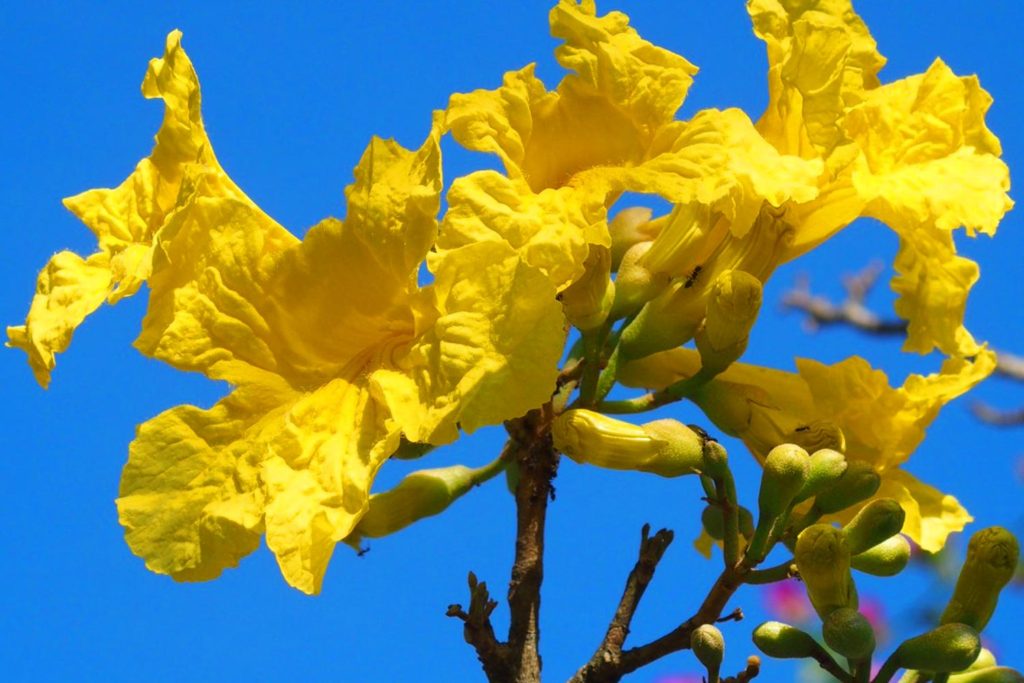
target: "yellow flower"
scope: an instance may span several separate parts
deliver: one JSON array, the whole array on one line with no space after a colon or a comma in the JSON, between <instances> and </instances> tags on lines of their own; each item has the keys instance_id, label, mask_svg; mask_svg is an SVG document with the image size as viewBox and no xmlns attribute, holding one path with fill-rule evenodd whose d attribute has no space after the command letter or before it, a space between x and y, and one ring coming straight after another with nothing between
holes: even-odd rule
<instances>
[{"instance_id":1,"label":"yellow flower","mask_svg":"<svg viewBox=\"0 0 1024 683\"><path fill-rule=\"evenodd\" d=\"M922 441L926 430L943 406L991 374L995 366L994 354L983 348L973 362L958 358L947 359L939 373L923 376L911 374L900 388L892 388L883 372L872 369L864 359L855 356L830 367L809 359L797 359L798 374L740 363L733 364L692 398L714 424L725 433L740 438L761 463L775 445L800 441L801 431L827 424L844 434L847 460L869 463L883 479L876 497L896 498L908 515L903 530L928 552L940 549L949 533L961 530L972 519L954 497L941 493L900 468ZM698 352L679 348L626 364L621 373L624 384L656 389L692 375L701 367ZM857 511L846 511L844 520Z\"/></svg>"},{"instance_id":2,"label":"yellow flower","mask_svg":"<svg viewBox=\"0 0 1024 683\"><path fill-rule=\"evenodd\" d=\"M781 155L762 139L747 116L738 109L702 111L689 122L673 121L697 69L683 58L641 39L621 12L598 17L593 0L560 0L550 13L552 34L566 42L556 50L556 59L570 72L552 93L535 77L533 65L505 75L502 88L452 96L445 121L458 143L472 150L498 154L507 174L484 170L455 180L448 197L450 208L442 225L439 247L445 250L476 241L499 240L514 246L528 263L544 271L559 291L582 276L590 244L611 246L605 210L624 190L657 194L674 203L697 202L726 215L737 224L750 223L765 198L777 207L793 196L805 201L816 195L820 163Z\"/></svg>"},{"instance_id":3,"label":"yellow flower","mask_svg":"<svg viewBox=\"0 0 1024 683\"><path fill-rule=\"evenodd\" d=\"M288 583L308 593L318 592L335 543L349 535L367 509L372 481L379 467L395 451L403 434L412 441L440 444L453 440L459 432L521 415L550 397L564 336L562 315L551 283L502 242L471 244L427 259L435 281L427 287L417 286L418 268L435 241L441 186L439 118L421 148L410 152L393 141L373 139L355 170L355 183L346 190L347 218L320 221L301 241L271 219L242 194L217 165L200 120L198 82L176 32L169 35L165 56L150 63L144 93L163 99L168 110L153 153L118 190L86 193L70 203L102 237L97 261L105 267L133 248L145 265L124 276L111 265L109 280L134 289L147 278L151 300L136 347L145 354L231 384L234 390L210 409L179 405L141 425L130 448L117 506L129 546L155 571L183 580L209 580L256 548L263 533ZM41 351L32 361L45 372L85 310L77 298L85 294L53 287L37 297L22 335Z\"/></svg>"}]
</instances>

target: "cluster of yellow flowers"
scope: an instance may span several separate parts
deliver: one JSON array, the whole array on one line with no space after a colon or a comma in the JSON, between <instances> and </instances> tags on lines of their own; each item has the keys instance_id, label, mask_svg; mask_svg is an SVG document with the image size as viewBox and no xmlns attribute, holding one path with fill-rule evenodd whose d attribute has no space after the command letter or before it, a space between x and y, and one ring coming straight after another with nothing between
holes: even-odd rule
<instances>
[{"instance_id":1,"label":"cluster of yellow flowers","mask_svg":"<svg viewBox=\"0 0 1024 683\"><path fill-rule=\"evenodd\" d=\"M844 435L847 459L870 463L884 479L880 494L898 499L907 513L906 533L930 550L971 519L957 502L900 470L941 407L991 373L995 359L963 326L964 306L979 269L954 251L953 230L991 234L1011 204L998 141L983 123L990 99L974 77L959 77L938 60L923 74L882 85L877 76L885 61L848 0L748 0L755 33L768 45L769 105L757 123L738 109L701 111L687 122L674 118L698 69L683 58L643 40L620 12L599 16L592 0L560 0L550 14L558 61L569 72L553 92L535 77L532 65L505 75L501 88L454 95L417 151L374 138L356 168L344 220L324 219L300 240L261 211L219 166L201 120L199 83L176 31L169 35L164 56L151 62L142 87L145 97L163 99L166 111L152 152L118 188L84 192L64 202L98 236L99 250L86 258L62 251L43 269L25 326L7 328L11 346L22 348L43 387L77 326L97 308L149 287L149 307L135 348L147 355L231 384L233 391L210 409L179 405L138 427L116 502L129 544L151 569L187 581L213 578L266 540L291 586L317 593L336 542L360 536L375 473L404 443L441 445L468 431L516 417L551 400L570 324L587 333L623 323L616 379L629 386L659 389L698 374L702 352L680 347L696 335L700 350L725 349L725 359L691 396L720 430L743 439L758 458L811 425ZM777 266L810 251L860 216L876 217L898 233L896 311L909 322L906 350L949 356L938 374L910 377L898 390L859 357L831 366L798 360L799 374L733 363L746 346L746 331L729 337L730 315L753 323L762 284ZM499 155L506 172L477 171L451 182L443 217L440 138L449 133L467 149ZM608 210L624 192L655 194L674 205L670 214L653 219L642 209L627 209L610 220ZM434 281L418 284L423 261Z\"/></svg>"}]
</instances>

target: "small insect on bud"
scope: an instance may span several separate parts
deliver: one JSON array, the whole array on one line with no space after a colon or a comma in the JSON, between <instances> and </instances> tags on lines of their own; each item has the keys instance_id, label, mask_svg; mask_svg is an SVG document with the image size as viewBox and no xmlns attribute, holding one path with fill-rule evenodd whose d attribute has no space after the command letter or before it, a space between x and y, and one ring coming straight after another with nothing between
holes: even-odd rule
<instances>
[{"instance_id":1,"label":"small insect on bud","mask_svg":"<svg viewBox=\"0 0 1024 683\"><path fill-rule=\"evenodd\" d=\"M847 468L847 461L841 452L828 448L815 451L810 457L807 478L803 486L794 498L794 503L798 503L813 497L830 486L834 485L845 472Z\"/></svg>"},{"instance_id":2,"label":"small insect on bud","mask_svg":"<svg viewBox=\"0 0 1024 683\"><path fill-rule=\"evenodd\" d=\"M803 530L798 536L794 550L794 559L812 605L823 620L833 611L844 607L857 608L856 593L850 571L850 554L843 531L826 524L814 524Z\"/></svg>"},{"instance_id":3,"label":"small insect on bud","mask_svg":"<svg viewBox=\"0 0 1024 683\"><path fill-rule=\"evenodd\" d=\"M882 479L869 463L858 461L848 462L846 471L833 485L815 496L814 508L825 514L835 513L850 507L871 497L878 491Z\"/></svg>"},{"instance_id":4,"label":"small insect on bud","mask_svg":"<svg viewBox=\"0 0 1024 683\"><path fill-rule=\"evenodd\" d=\"M896 575L906 567L909 561L911 553L911 547L906 538L900 535L896 535L856 555L851 557L851 567L864 573L884 577Z\"/></svg>"},{"instance_id":5,"label":"small insect on bud","mask_svg":"<svg viewBox=\"0 0 1024 683\"><path fill-rule=\"evenodd\" d=\"M612 469L650 472L661 476L672 477L699 472L703 463L703 438L687 426L674 420L657 420L640 426L585 409L574 409L561 414L552 424L552 434L556 448L575 461Z\"/></svg>"},{"instance_id":6,"label":"small insect on bud","mask_svg":"<svg viewBox=\"0 0 1024 683\"><path fill-rule=\"evenodd\" d=\"M569 323L580 330L587 331L596 328L605 322L611 309L614 296L615 287L610 278L611 266L611 258L609 248L597 245L591 245L585 264L585 268L583 276L563 291L560 296L564 312Z\"/></svg>"},{"instance_id":7,"label":"small insect on bud","mask_svg":"<svg viewBox=\"0 0 1024 683\"><path fill-rule=\"evenodd\" d=\"M741 357L746 349L750 331L757 318L762 302L762 284L756 277L742 271L729 270L720 274L711 285L704 322L695 335L695 342L701 357L702 369L713 374L719 373Z\"/></svg>"},{"instance_id":8,"label":"small insect on bud","mask_svg":"<svg viewBox=\"0 0 1024 683\"><path fill-rule=\"evenodd\" d=\"M697 658L709 673L709 681L717 681L724 655L725 644L723 636L719 629L709 623L700 626L692 632L690 642L692 650Z\"/></svg>"},{"instance_id":9,"label":"small insect on bud","mask_svg":"<svg viewBox=\"0 0 1024 683\"><path fill-rule=\"evenodd\" d=\"M754 630L752 635L753 641L757 648L767 656L780 659L805 658L813 656L820 647L813 637L798 628L777 621L769 621L760 625Z\"/></svg>"},{"instance_id":10,"label":"small insect on bud","mask_svg":"<svg viewBox=\"0 0 1024 683\"><path fill-rule=\"evenodd\" d=\"M987 625L996 607L1000 593L1015 573L1019 557L1019 545L1013 534L1004 528L995 526L980 530L972 536L968 546L967 557L959 575L953 595L940 620L941 624L958 623L966 624L979 631Z\"/></svg>"},{"instance_id":11,"label":"small insect on bud","mask_svg":"<svg viewBox=\"0 0 1024 683\"><path fill-rule=\"evenodd\" d=\"M897 501L891 498L874 499L859 510L852 520L843 528L851 554L857 555L898 534L902 529L905 519L905 512Z\"/></svg>"},{"instance_id":12,"label":"small insect on bud","mask_svg":"<svg viewBox=\"0 0 1024 683\"><path fill-rule=\"evenodd\" d=\"M849 608L841 608L833 611L823 620L823 637L827 645L841 655L851 660L860 661L868 659L874 651L876 644L875 635L871 625L865 617L855 609Z\"/></svg>"},{"instance_id":13,"label":"small insect on bud","mask_svg":"<svg viewBox=\"0 0 1024 683\"><path fill-rule=\"evenodd\" d=\"M449 467L417 471L405 476L396 487L383 493L371 495L367 512L358 523L353 533L354 538L366 537L377 538L394 533L421 519L441 513L453 502L468 491L483 478L482 474L485 468L473 469L458 465Z\"/></svg>"},{"instance_id":14,"label":"small insect on bud","mask_svg":"<svg viewBox=\"0 0 1024 683\"><path fill-rule=\"evenodd\" d=\"M977 632L969 626L959 623L951 623L940 626L929 632L903 642L889 658L897 668L902 668L944 673L962 671L970 666L980 654L981 644Z\"/></svg>"}]
</instances>

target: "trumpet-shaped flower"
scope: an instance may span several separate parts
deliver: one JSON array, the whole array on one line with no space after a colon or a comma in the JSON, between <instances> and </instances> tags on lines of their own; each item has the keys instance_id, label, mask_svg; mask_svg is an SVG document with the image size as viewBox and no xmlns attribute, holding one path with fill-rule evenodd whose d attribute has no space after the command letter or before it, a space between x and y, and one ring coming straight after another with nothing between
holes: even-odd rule
<instances>
[{"instance_id":1,"label":"trumpet-shaped flower","mask_svg":"<svg viewBox=\"0 0 1024 683\"><path fill-rule=\"evenodd\" d=\"M75 325L104 297L134 290L146 278L152 294L136 348L183 370L197 371L232 384L233 391L210 409L179 405L141 425L131 446L116 506L130 546L155 571L183 580L209 580L256 548L263 533L288 583L306 592L318 591L335 543L349 535L367 509L373 477L404 437L437 445L453 440L459 432L520 415L549 398L564 337L562 316L551 283L502 242L476 243L428 259L435 282L419 287L418 268L435 241L441 186L439 119L418 151L408 151L392 141L373 139L357 166L345 220L325 219L300 240L260 211L227 177L216 162L201 123L198 80L175 31L169 37L164 58L152 60L144 86L146 96L163 98L167 111L153 153L118 190L89 192L68 202L101 237L101 250L87 274L92 290L53 284L71 255L48 267L25 328L14 328L11 341L33 340L28 349L37 374L52 368L52 351L61 350ZM132 270L112 265L131 251Z\"/></svg>"},{"instance_id":2,"label":"trumpet-shaped flower","mask_svg":"<svg viewBox=\"0 0 1024 683\"><path fill-rule=\"evenodd\" d=\"M683 58L643 40L620 12L597 16L594 0L560 0L550 15L552 34L566 42L556 50L556 59L570 72L552 93L535 77L533 65L505 75L502 88L452 96L445 121L457 141L469 149L498 154L507 174L484 170L454 181L449 197L450 208L442 226L439 247L451 248L478 240L503 240L519 250L530 264L544 271L560 291L582 276L589 244L610 246L606 208L623 191L655 193L674 203L698 202L725 214L738 225L750 223L764 200L778 206L793 197L805 202L816 195L820 163L780 154L758 134L749 118L739 110L706 110L687 123L673 120L697 69Z\"/></svg>"},{"instance_id":3,"label":"trumpet-shaped flower","mask_svg":"<svg viewBox=\"0 0 1024 683\"><path fill-rule=\"evenodd\" d=\"M938 374L909 376L901 388L892 388L883 372L871 368L865 360L854 356L830 367L809 359L797 359L798 374L736 362L692 397L713 423L727 434L740 438L761 463L772 448L781 443L806 442L802 433L828 425L830 432L840 431L845 438L846 460L869 463L883 478L877 497L896 498L908 515L903 531L929 552L942 547L948 534L962 529L972 519L954 497L943 494L900 468L922 441L929 426L943 406L991 374L995 365L994 354L984 348L973 362L958 358L948 359ZM701 366L698 352L679 348L627 364L622 371L622 380L627 385L658 389L695 374Z\"/></svg>"}]
</instances>

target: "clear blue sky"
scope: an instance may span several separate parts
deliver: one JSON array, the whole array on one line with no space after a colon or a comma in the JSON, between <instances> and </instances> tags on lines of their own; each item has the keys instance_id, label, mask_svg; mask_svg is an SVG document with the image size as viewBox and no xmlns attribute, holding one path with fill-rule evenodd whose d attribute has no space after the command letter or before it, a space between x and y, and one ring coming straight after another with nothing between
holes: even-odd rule
<instances>
[{"instance_id":1,"label":"clear blue sky","mask_svg":"<svg viewBox=\"0 0 1024 683\"><path fill-rule=\"evenodd\" d=\"M148 572L125 546L112 501L135 425L179 403L212 404L225 388L143 358L130 348L146 303L139 295L91 318L61 359L48 393L37 388L20 352L0 352L5 453L0 462L0 676L5 680L289 681L480 680L482 675L457 623L442 616L448 603L466 600L465 575L471 569L503 596L511 559L513 502L499 481L476 491L444 515L377 543L362 559L339 546L320 597L309 598L287 587L265 548L212 584L182 585ZM58 248L93 249L92 236L59 204L63 196L119 183L150 149L162 108L138 94L148 58L161 54L166 32L179 27L203 84L204 116L219 159L237 183L270 214L299 234L324 215L343 214L342 191L370 135L394 136L407 145L419 144L433 109L443 107L449 93L499 85L502 73L535 60L550 86L560 77L547 28L548 2L388 2L257 3L15 3L5 9L0 29L0 62L4 63L0 188L7 237L0 279L0 320L19 324L27 308L38 270ZM690 551L700 507L696 483L600 471L564 462L557 483L558 497L551 509L542 634L546 678L561 681L589 656L604 630L633 557L643 521L678 533L634 624L633 644L658 636L689 615L720 567ZM1023 5L998 1L876 0L856 5L890 60L885 81L922 71L940 55L959 73L977 73L996 101L989 118L1016 179L1024 172ZM683 114L707 107L741 106L756 118L766 101L764 48L752 34L741 2L623 1L598 6L627 10L642 35L687 57L702 68ZM838 296L837 274L894 254L895 237L867 222L856 225L822 249L775 274L751 349L754 361L789 368L796 354L831 362L858 352L899 380L908 372L935 369L938 358L902 358L894 341L868 340L840 330L809 336L773 306L800 272L810 272L819 290ZM1021 482L1016 473L1024 429L1003 431L977 425L961 400L946 409L908 469L956 495L977 518L974 528L999 523L1021 527ZM1024 352L1019 256L1024 250L1024 213L1007 217L996 240L960 241L963 251L983 264L968 315L969 329L997 347ZM884 597L896 626L914 623L909 611L920 598L947 599L922 573L865 583L862 591ZM733 602L748 614L745 622L725 625L730 670L754 652L748 632L765 617L758 592L747 590ZM500 448L501 434L491 429L436 453L431 464L483 464ZM1019 593L1004 601L990 631L1006 663L1024 666L1024 656L1010 652L1023 605ZM974 395L1006 408L1024 406L1024 386L993 378ZM691 654L682 653L651 667L630 680L654 681L697 669ZM756 498L755 465L733 446L748 505ZM446 160L449 179L489 160L453 153ZM771 665L759 681L792 680L791 669ZM386 487L404 472L389 465L379 483ZM883 286L872 302L888 308L890 298Z\"/></svg>"}]
</instances>

